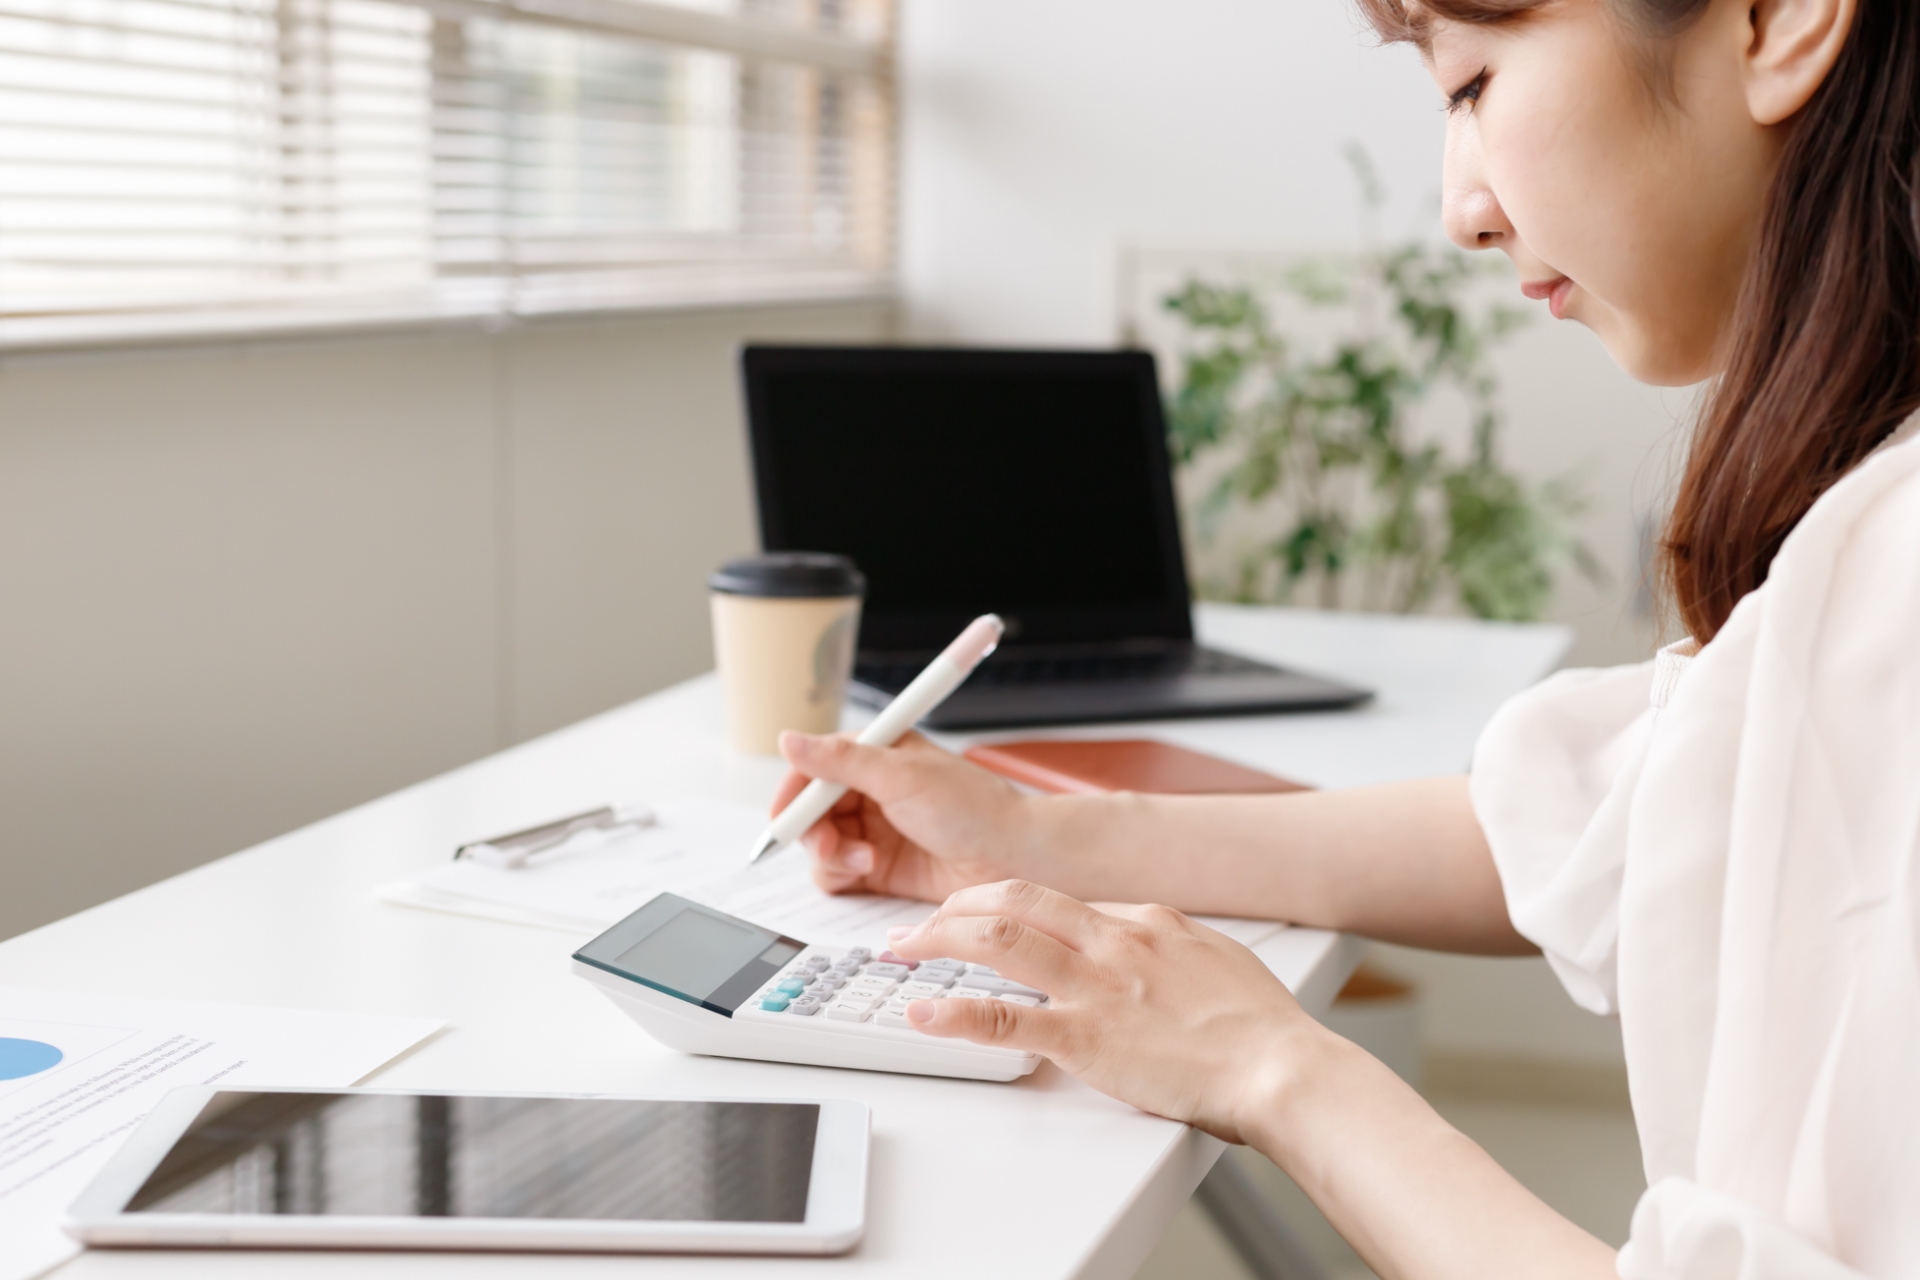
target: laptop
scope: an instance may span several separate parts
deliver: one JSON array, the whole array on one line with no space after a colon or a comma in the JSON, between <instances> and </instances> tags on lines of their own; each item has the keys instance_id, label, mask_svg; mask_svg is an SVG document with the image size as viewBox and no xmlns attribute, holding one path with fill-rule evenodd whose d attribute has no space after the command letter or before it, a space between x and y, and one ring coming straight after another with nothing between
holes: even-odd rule
<instances>
[{"instance_id":1,"label":"laptop","mask_svg":"<svg viewBox=\"0 0 1920 1280\"><path fill-rule=\"evenodd\" d=\"M1188 584L1154 360L1145 352L762 346L746 347L741 362L764 549L811 550L849 555L868 579L850 697L883 706L974 616L993 611L1007 622L1007 641L925 723L940 729L962 729L1348 708L1371 696L1363 688L1201 646L1193 638Z\"/></svg>"}]
</instances>

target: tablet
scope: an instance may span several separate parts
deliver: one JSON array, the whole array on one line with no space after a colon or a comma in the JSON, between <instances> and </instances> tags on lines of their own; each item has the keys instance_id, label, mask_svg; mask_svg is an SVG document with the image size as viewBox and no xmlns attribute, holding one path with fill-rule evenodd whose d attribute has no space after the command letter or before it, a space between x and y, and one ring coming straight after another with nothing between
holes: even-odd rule
<instances>
[{"instance_id":1,"label":"tablet","mask_svg":"<svg viewBox=\"0 0 1920 1280\"><path fill-rule=\"evenodd\" d=\"M62 1225L92 1246L264 1247L830 1254L852 1249L864 1230L870 1116L866 1106L846 1101L685 1100L595 1096L198 1088L174 1091L145 1119L69 1211Z\"/></svg>"}]
</instances>

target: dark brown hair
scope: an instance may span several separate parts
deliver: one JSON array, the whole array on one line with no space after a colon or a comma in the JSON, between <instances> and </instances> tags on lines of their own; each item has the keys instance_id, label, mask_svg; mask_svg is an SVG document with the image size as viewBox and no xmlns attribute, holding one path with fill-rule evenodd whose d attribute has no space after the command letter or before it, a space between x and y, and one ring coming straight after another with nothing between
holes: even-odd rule
<instances>
[{"instance_id":1,"label":"dark brown hair","mask_svg":"<svg viewBox=\"0 0 1920 1280\"><path fill-rule=\"evenodd\" d=\"M1762 583L1781 544L1814 502L1920 405L1920 5L1913 0L1859 0L1853 28L1830 75L1793 121L1727 342L1724 369L1703 402L1665 539L1664 572L1682 623L1703 645L1716 635L1742 597ZM1357 0L1364 13L1386 40L1425 43L1430 15L1476 24L1511 21L1540 6L1541 0ZM1710 0L1610 0L1629 29L1652 36L1686 28Z\"/></svg>"}]
</instances>

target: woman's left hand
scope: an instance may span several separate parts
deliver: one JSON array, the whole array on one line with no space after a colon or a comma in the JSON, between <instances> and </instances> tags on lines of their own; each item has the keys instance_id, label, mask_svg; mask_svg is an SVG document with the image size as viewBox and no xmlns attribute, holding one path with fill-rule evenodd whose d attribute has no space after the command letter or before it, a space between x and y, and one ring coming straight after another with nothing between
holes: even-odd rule
<instances>
[{"instance_id":1,"label":"woman's left hand","mask_svg":"<svg viewBox=\"0 0 1920 1280\"><path fill-rule=\"evenodd\" d=\"M1101 1091L1152 1113L1193 1124L1229 1142L1242 1142L1253 1113L1269 1108L1301 1051L1325 1034L1250 950L1172 909L1159 906L1091 906L1056 892L1017 879L956 891L927 921L890 939L893 952L914 960L948 957L990 966L1004 976L1049 994L1048 1005L1031 1009L1000 1000L924 1000L909 1004L907 1018L923 1032L1038 1052Z\"/></svg>"}]
</instances>

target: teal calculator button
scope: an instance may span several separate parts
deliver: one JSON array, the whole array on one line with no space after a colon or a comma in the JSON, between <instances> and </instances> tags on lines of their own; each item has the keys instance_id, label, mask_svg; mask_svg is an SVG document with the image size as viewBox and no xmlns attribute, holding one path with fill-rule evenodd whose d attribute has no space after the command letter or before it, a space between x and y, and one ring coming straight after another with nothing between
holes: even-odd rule
<instances>
[{"instance_id":1,"label":"teal calculator button","mask_svg":"<svg viewBox=\"0 0 1920 1280\"><path fill-rule=\"evenodd\" d=\"M785 994L776 993L767 996L760 1003L760 1007L765 1011L778 1013L786 1010L791 1001L790 997Z\"/></svg>"},{"instance_id":2,"label":"teal calculator button","mask_svg":"<svg viewBox=\"0 0 1920 1280\"><path fill-rule=\"evenodd\" d=\"M805 989L805 983L795 979L787 979L777 984L775 989L790 997L797 996L803 993Z\"/></svg>"}]
</instances>

